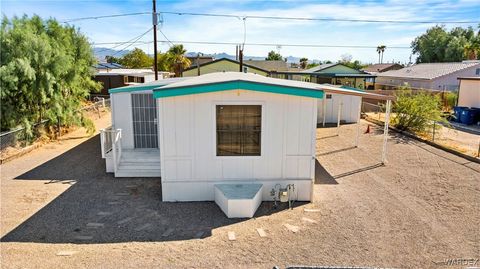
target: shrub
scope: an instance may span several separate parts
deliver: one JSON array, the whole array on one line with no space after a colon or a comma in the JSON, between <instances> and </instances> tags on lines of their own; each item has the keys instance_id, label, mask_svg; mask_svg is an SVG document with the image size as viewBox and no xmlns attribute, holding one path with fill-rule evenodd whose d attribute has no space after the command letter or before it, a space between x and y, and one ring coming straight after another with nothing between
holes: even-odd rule
<instances>
[{"instance_id":1,"label":"shrub","mask_svg":"<svg viewBox=\"0 0 480 269\"><path fill-rule=\"evenodd\" d=\"M401 130L416 132L422 133L433 127L434 121L445 123L448 122L442 117L441 102L439 97L430 94L424 91L413 93L409 86L404 86L395 93L397 99L394 103L392 109L394 113L392 119L392 124L397 128Z\"/></svg>"}]
</instances>

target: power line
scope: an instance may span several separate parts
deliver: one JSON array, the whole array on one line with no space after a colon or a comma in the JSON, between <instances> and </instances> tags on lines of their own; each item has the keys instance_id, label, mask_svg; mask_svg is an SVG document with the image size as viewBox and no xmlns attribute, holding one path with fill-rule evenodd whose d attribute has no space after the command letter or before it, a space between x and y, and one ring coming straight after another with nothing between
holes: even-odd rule
<instances>
[{"instance_id":1,"label":"power line","mask_svg":"<svg viewBox=\"0 0 480 269\"><path fill-rule=\"evenodd\" d=\"M384 23L407 24L475 24L480 23L480 21L436 21L422 20L418 21L410 20L384 20L362 19L333 18L322 18L300 17L267 16L255 15L239 15L229 14L207 13L178 12L177 12L169 11L163 11L158 14L162 14L193 16L222 17L242 19L261 19L284 20L318 21L352 22L359 23ZM134 13L115 14L97 16L83 17L68 19L61 23L66 23L78 21L89 20L94 20L106 18L122 17L127 16L148 15L152 12L138 12Z\"/></svg>"},{"instance_id":2,"label":"power line","mask_svg":"<svg viewBox=\"0 0 480 269\"><path fill-rule=\"evenodd\" d=\"M123 42L116 42L117 45L114 46L110 48L107 48L97 51L97 53L100 52L102 52L110 49L111 50L126 44L139 42L137 38L143 36L151 30L150 28L147 32L140 34L140 35L133 38L127 41ZM96 45L96 43L91 43L91 45ZM152 41L151 43L153 43Z\"/></svg>"},{"instance_id":3,"label":"power line","mask_svg":"<svg viewBox=\"0 0 480 269\"><path fill-rule=\"evenodd\" d=\"M249 15L217 14L219 13L201 13L183 12L179 12L163 11L162 14L178 15L197 16L220 17L234 18L241 19L262 19L285 20L292 20L315 21L326 21L349 22L372 23L387 23L410 24L475 24L480 22L480 21L423 21L401 20L383 20L361 19L332 18L321 18L299 17L293 17L271 16Z\"/></svg>"},{"instance_id":4,"label":"power line","mask_svg":"<svg viewBox=\"0 0 480 269\"><path fill-rule=\"evenodd\" d=\"M291 44L269 43L245 43L245 45L252 46L280 46L285 47L308 47L331 48L359 48L366 49L377 48L377 46L363 45L341 45L319 44ZM176 43L195 44L218 45L237 45L237 42L223 42L201 41L170 41ZM396 46L387 46L387 48L392 49L411 49L410 47ZM162 40L161 40L158 42L167 42Z\"/></svg>"},{"instance_id":5,"label":"power line","mask_svg":"<svg viewBox=\"0 0 480 269\"><path fill-rule=\"evenodd\" d=\"M138 12L136 13L132 13L116 14L108 15L96 16L84 17L69 19L62 21L62 23L66 23L78 21L87 20L93 20L107 18L122 17L129 16L144 15L153 14L150 12Z\"/></svg>"},{"instance_id":6,"label":"power line","mask_svg":"<svg viewBox=\"0 0 480 269\"><path fill-rule=\"evenodd\" d=\"M114 56L120 53L121 52L125 51L125 50L134 44L141 38L150 32L153 28L152 26L151 28L142 34L140 35L133 41L128 45L122 49L116 52L112 55L110 56Z\"/></svg>"},{"instance_id":7,"label":"power line","mask_svg":"<svg viewBox=\"0 0 480 269\"><path fill-rule=\"evenodd\" d=\"M170 42L169 46L173 46L174 44L174 43L170 41L166 35L165 35L161 29L159 29L159 31L162 35L168 42L169 44Z\"/></svg>"},{"instance_id":8,"label":"power line","mask_svg":"<svg viewBox=\"0 0 480 269\"><path fill-rule=\"evenodd\" d=\"M269 46L276 47L274 46L291 47L307 47L330 48L347 48L370 49L376 49L378 46L370 45L345 45L323 44L293 44L271 43L245 43L245 45L254 46ZM194 41L176 40L172 40L166 39L168 40L158 40L158 42L163 43L168 43L172 44L177 43L192 44L215 45L238 45L238 42L225 42L203 41ZM125 42L104 42L102 43L97 43L91 44L96 46L101 45L109 45L123 43ZM389 46L385 46L389 49L411 49L410 47L404 46ZM140 44L144 44L153 43L153 41L138 41L132 43Z\"/></svg>"}]
</instances>

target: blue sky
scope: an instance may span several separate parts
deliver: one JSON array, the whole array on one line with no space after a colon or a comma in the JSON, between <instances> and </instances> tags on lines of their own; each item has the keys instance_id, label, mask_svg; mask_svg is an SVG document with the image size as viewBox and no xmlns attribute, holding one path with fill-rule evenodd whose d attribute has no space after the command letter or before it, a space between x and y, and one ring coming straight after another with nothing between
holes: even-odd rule
<instances>
[{"instance_id":1,"label":"blue sky","mask_svg":"<svg viewBox=\"0 0 480 269\"><path fill-rule=\"evenodd\" d=\"M257 15L297 17L346 18L353 19L454 21L480 21L480 0L451 1L430 1L426 0L408 1L391 0L383 1L311 1L299 0L265 1L194 0L176 1L157 0L157 11L191 12L204 13L222 13L240 15ZM413 39L433 25L429 24L384 24L312 21L285 21L248 18L246 22L246 41L251 43L298 44L355 45L387 45L384 61L399 61L403 63L408 61L411 53L411 49L393 49L388 46L401 46L408 47ZM43 17L53 17L61 21L74 18L138 12L150 12L152 4L150 0L105 1L99 0L62 1L2 0L1 11L5 16L38 14ZM241 43L243 39L243 21L233 18L183 16L164 14L161 29L170 40L236 42ZM148 30L151 26L151 15L136 16L80 21L72 23L84 32L92 43L126 41ZM247 46L245 48L245 55L264 56L271 50L278 50L284 56L306 57L313 59L337 61L345 53L351 54L353 58L368 63L377 61L378 55L374 49L340 48L318 48L262 46ZM184 44L189 51L200 51L206 53L224 52L235 55L235 45L210 45ZM142 44L131 47L140 47L149 53L153 52L153 44ZM140 39L144 41L152 41L152 33ZM158 46L162 52L168 49L168 43ZM469 25L447 24L447 28ZM159 40L165 39L159 34ZM107 47L114 45L101 45ZM121 45L118 49L126 47Z\"/></svg>"}]
</instances>

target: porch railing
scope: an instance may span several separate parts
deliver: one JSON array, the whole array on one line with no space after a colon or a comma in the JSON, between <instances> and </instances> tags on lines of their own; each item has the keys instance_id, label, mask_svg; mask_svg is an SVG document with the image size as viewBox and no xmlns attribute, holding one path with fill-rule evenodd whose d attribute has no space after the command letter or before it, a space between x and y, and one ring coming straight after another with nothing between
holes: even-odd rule
<instances>
[{"instance_id":1,"label":"porch railing","mask_svg":"<svg viewBox=\"0 0 480 269\"><path fill-rule=\"evenodd\" d=\"M108 127L108 128L100 130L101 148L102 158L106 158L108 154L111 154L114 168L114 172L116 172L121 159L122 152L122 148L121 144L122 134L121 129L113 129L112 127Z\"/></svg>"}]
</instances>

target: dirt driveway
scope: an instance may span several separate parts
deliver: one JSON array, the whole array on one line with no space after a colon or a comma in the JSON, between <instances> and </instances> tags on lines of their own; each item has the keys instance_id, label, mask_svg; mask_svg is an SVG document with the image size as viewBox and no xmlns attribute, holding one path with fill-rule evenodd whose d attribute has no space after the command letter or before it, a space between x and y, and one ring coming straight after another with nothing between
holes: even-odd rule
<instances>
[{"instance_id":1,"label":"dirt driveway","mask_svg":"<svg viewBox=\"0 0 480 269\"><path fill-rule=\"evenodd\" d=\"M160 179L115 179L104 172L104 163L100 157L98 136L88 139L75 140L64 147L44 148L1 166L1 268L140 268L145 267L168 268L270 268L274 265L294 265L395 267L408 268L465 268L443 264L450 259L480 259L480 166L423 144L395 135L390 139L387 167L379 164L382 137L376 127L371 134L361 134L360 148L353 148L354 125L344 125L339 136L333 136L335 130L328 128L317 130L317 177L314 188L314 202L309 204L297 204L293 210L282 208L274 210L271 203L263 203L253 219L228 220L213 202L191 203L162 203ZM236 241L228 240L228 232L235 232ZM263 228L267 237L260 237L256 228Z\"/></svg>"}]
</instances>

